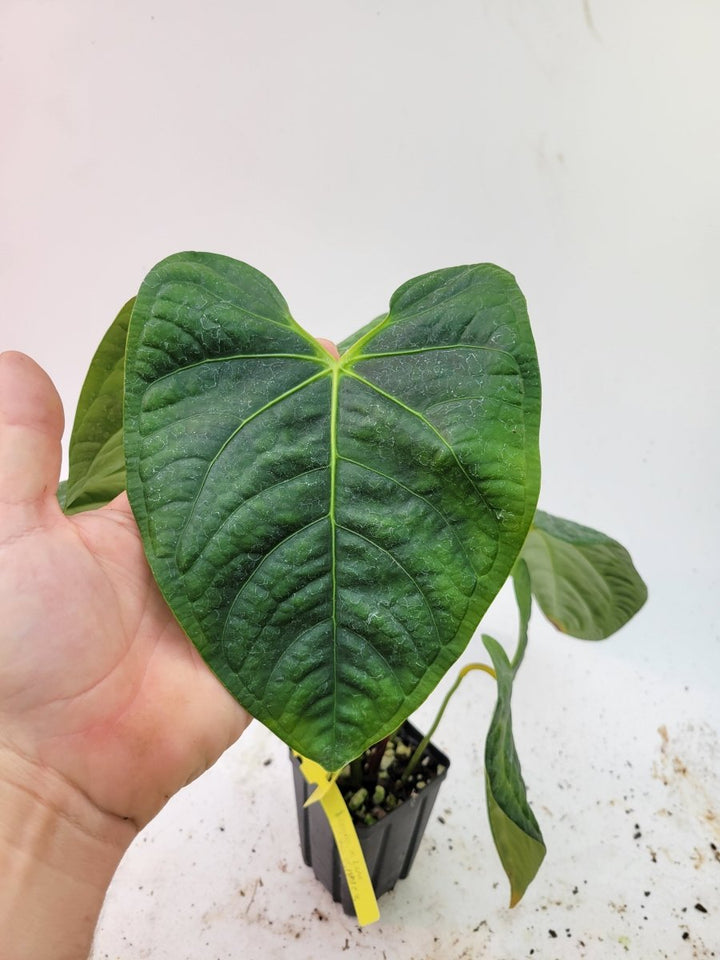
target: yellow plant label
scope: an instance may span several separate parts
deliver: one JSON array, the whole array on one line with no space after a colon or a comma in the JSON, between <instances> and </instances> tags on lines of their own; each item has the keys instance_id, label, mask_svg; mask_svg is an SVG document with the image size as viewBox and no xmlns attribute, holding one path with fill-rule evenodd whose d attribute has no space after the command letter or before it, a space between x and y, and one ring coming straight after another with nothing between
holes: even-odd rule
<instances>
[{"instance_id":1,"label":"yellow plant label","mask_svg":"<svg viewBox=\"0 0 720 960\"><path fill-rule=\"evenodd\" d=\"M306 802L305 806L319 801L331 828L345 874L359 925L366 926L379 920L379 910L368 869L352 819L336 781L337 773L329 773L319 764L297 755L300 760L301 770L308 783L315 784L316 788Z\"/></svg>"}]
</instances>

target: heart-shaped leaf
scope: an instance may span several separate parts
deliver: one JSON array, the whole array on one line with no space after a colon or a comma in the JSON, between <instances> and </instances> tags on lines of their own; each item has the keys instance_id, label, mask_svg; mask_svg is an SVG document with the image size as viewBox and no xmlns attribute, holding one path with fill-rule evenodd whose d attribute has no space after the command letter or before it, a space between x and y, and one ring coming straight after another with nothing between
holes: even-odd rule
<instances>
[{"instance_id":1,"label":"heart-shaped leaf","mask_svg":"<svg viewBox=\"0 0 720 960\"><path fill-rule=\"evenodd\" d=\"M538 510L521 555L529 568L532 592L545 615L560 631L582 639L603 640L618 630L637 613L647 599L647 588L635 568L628 552L621 544L600 532L573 522L556 517Z\"/></svg>"},{"instance_id":2,"label":"heart-shaped leaf","mask_svg":"<svg viewBox=\"0 0 720 960\"><path fill-rule=\"evenodd\" d=\"M80 394L69 445L69 475L59 493L62 508L69 514L99 507L110 501L125 489L125 460L123 446L123 375L127 332L134 299L131 299L120 311L103 338L93 358Z\"/></svg>"},{"instance_id":3,"label":"heart-shaped leaf","mask_svg":"<svg viewBox=\"0 0 720 960\"><path fill-rule=\"evenodd\" d=\"M545 856L546 848L536 819L528 803L525 785L513 737L511 703L513 682L525 653L531 608L530 578L525 562L519 560L514 571L514 585L520 619L518 648L511 664L502 646L491 636L483 635L483 642L491 657L496 674L498 693L497 702L488 733L485 751L486 789L489 819L495 845L511 886L510 906L516 906L535 876Z\"/></svg>"},{"instance_id":4,"label":"heart-shaped leaf","mask_svg":"<svg viewBox=\"0 0 720 960\"><path fill-rule=\"evenodd\" d=\"M138 293L128 336L125 391L125 433L128 492L156 580L180 622L217 675L242 704L297 751L333 771L393 730L423 701L464 648L485 610L510 572L533 517L539 485L538 433L540 402L539 373L524 300L513 278L495 265L479 265L440 270L408 282L393 295L388 314L356 336L337 362L295 323L274 284L250 266L218 255L187 253L168 258L151 271Z\"/></svg>"}]
</instances>

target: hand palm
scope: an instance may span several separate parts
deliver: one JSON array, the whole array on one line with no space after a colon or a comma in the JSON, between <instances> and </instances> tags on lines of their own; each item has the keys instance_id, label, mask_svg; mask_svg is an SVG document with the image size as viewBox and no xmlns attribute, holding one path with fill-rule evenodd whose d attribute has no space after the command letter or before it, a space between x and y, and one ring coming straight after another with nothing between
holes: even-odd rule
<instances>
[{"instance_id":1,"label":"hand palm","mask_svg":"<svg viewBox=\"0 0 720 960\"><path fill-rule=\"evenodd\" d=\"M55 390L37 365L19 355L4 355L0 395L0 605L4 618L0 627L0 699L1 735L9 746L71 782L101 808L144 825L172 794L207 768L240 733L250 719L214 677L180 629L158 591L144 557L137 529L124 495L105 508L70 518L63 516L54 497L62 416Z\"/></svg>"}]
</instances>

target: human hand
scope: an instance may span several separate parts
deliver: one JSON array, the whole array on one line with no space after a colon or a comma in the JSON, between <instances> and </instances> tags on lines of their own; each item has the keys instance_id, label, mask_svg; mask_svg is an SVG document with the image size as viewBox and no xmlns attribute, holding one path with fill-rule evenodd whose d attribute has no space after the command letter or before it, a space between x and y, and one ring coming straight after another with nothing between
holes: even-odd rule
<instances>
[{"instance_id":1,"label":"human hand","mask_svg":"<svg viewBox=\"0 0 720 960\"><path fill-rule=\"evenodd\" d=\"M0 354L0 876L0 927L5 960L80 960L86 956L105 892L122 855L133 838L175 792L210 766L249 724L250 717L215 678L178 625L159 592L145 559L139 534L124 493L104 508L66 518L56 501L63 425L62 404L49 378L33 360L18 353ZM338 349L328 341L319 341L335 357Z\"/></svg>"},{"instance_id":2,"label":"human hand","mask_svg":"<svg viewBox=\"0 0 720 960\"><path fill-rule=\"evenodd\" d=\"M20 353L0 355L0 877L0 954L3 960L79 960L86 957L107 887L120 860L138 830L158 812L170 796L212 764L240 734L251 719L212 674L179 627L154 583L125 494L104 508L69 518L62 514L55 495L61 459L62 406L50 379L34 362Z\"/></svg>"},{"instance_id":3,"label":"human hand","mask_svg":"<svg viewBox=\"0 0 720 960\"><path fill-rule=\"evenodd\" d=\"M55 496L60 466L63 417L60 399L46 374L25 355L10 353L0 356L0 746L23 758L44 774L56 776L87 797L100 810L143 827L178 789L208 768L239 735L251 719L211 673L179 627L158 590L143 554L141 541L125 495L100 510L64 517Z\"/></svg>"}]
</instances>

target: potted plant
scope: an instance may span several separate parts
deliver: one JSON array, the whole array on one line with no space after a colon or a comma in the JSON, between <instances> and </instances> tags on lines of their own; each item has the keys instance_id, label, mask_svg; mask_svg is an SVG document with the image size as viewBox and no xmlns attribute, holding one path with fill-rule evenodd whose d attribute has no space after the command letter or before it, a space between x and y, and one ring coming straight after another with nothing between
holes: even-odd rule
<instances>
[{"instance_id":1,"label":"potted plant","mask_svg":"<svg viewBox=\"0 0 720 960\"><path fill-rule=\"evenodd\" d=\"M545 855L542 835L528 804L511 730L511 688L525 651L532 598L559 629L593 641L613 633L641 607L647 593L625 549L600 533L538 511L540 378L525 301L511 274L488 263L440 270L407 282L393 295L388 312L343 342L336 358L296 324L275 285L249 265L214 254L184 253L169 257L151 270L134 299L124 306L97 350L83 388L70 441L69 475L59 494L67 512L100 506L126 487L156 581L178 620L215 673L246 709L284 740L301 759L325 812L335 809L341 860L355 888L363 869L337 781L346 779L358 811L372 788L370 819L383 823L380 772L387 742L457 661L498 590L512 575L519 611L519 641L511 658L494 638L482 637L491 663L478 665L497 680L497 702L485 747L486 789L491 831L517 903ZM412 765L423 764L424 742Z\"/></svg>"}]
</instances>

